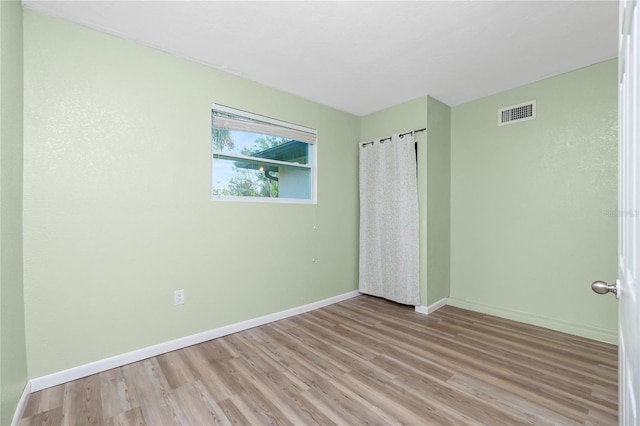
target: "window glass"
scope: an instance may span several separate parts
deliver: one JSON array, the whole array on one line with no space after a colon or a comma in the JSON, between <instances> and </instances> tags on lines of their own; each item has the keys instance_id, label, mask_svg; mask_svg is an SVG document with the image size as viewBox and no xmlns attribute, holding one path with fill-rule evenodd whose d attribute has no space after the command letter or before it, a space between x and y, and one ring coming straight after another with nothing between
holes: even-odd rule
<instances>
[{"instance_id":1,"label":"window glass","mask_svg":"<svg viewBox=\"0 0 640 426\"><path fill-rule=\"evenodd\" d=\"M315 173L314 154L316 137L315 131L253 114L245 113L225 107L222 111L213 106L212 114L212 199L228 200L241 198L258 199L275 199L302 202L314 201L314 177Z\"/></svg>"}]
</instances>

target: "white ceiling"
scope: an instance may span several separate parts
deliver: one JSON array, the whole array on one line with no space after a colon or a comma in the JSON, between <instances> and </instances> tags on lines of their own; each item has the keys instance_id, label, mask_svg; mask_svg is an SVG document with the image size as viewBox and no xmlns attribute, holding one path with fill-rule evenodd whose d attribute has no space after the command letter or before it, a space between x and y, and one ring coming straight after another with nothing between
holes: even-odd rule
<instances>
[{"instance_id":1,"label":"white ceiling","mask_svg":"<svg viewBox=\"0 0 640 426\"><path fill-rule=\"evenodd\" d=\"M265 1L96 1L22 0L25 6L112 34L139 42L356 115L363 115L428 94L451 106L616 57L617 50L618 2L614 0L600 1L573 0L569 1L460 1Z\"/></svg>"}]
</instances>

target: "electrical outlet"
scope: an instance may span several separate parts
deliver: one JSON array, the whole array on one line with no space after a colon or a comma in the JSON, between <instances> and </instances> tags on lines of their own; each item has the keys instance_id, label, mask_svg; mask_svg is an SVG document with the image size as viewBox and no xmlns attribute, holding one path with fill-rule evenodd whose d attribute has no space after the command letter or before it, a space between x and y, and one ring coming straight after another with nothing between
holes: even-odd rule
<instances>
[{"instance_id":1,"label":"electrical outlet","mask_svg":"<svg viewBox=\"0 0 640 426\"><path fill-rule=\"evenodd\" d=\"M184 290L176 290L174 293L174 305L179 305L184 304L185 300L185 295Z\"/></svg>"}]
</instances>

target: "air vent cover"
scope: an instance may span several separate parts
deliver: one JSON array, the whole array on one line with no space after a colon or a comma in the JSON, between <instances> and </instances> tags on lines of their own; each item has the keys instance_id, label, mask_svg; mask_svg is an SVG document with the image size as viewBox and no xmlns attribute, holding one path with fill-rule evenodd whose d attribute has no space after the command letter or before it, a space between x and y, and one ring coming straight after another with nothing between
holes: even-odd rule
<instances>
[{"instance_id":1,"label":"air vent cover","mask_svg":"<svg viewBox=\"0 0 640 426\"><path fill-rule=\"evenodd\" d=\"M498 112L498 126L535 119L536 117L536 101L535 100L499 109Z\"/></svg>"}]
</instances>

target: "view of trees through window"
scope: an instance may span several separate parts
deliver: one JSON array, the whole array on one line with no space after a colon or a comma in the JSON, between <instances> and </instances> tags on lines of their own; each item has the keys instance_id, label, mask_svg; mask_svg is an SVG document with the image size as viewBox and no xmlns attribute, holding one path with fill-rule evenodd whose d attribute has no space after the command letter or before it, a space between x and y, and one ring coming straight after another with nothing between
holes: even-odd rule
<instances>
[{"instance_id":1,"label":"view of trees through window","mask_svg":"<svg viewBox=\"0 0 640 426\"><path fill-rule=\"evenodd\" d=\"M273 167L261 165L253 161L243 161L239 159L216 158L216 177L212 191L213 195L222 195L278 198L278 169ZM267 150L290 141L281 137L271 136L231 130L214 128L212 132L212 147L214 151L227 152L248 156L254 156Z\"/></svg>"},{"instance_id":2,"label":"view of trees through window","mask_svg":"<svg viewBox=\"0 0 640 426\"><path fill-rule=\"evenodd\" d=\"M244 198L250 201L283 202L281 203L315 202L315 171L316 165L315 144L317 140L317 131L313 129L217 104L212 104L211 139L212 164L211 175L211 201L235 201Z\"/></svg>"}]
</instances>

